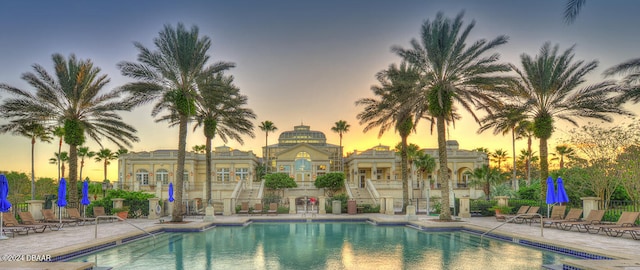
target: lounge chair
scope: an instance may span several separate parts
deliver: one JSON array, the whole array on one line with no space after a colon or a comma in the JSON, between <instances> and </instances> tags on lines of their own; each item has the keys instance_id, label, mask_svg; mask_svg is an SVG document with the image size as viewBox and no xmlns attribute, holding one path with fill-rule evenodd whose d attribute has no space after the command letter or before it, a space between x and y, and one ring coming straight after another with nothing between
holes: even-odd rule
<instances>
[{"instance_id":1,"label":"lounge chair","mask_svg":"<svg viewBox=\"0 0 640 270\"><path fill-rule=\"evenodd\" d=\"M22 222L22 224L27 225L38 225L47 227L51 230L59 230L62 226L58 223L42 223L35 220L30 212L23 212L19 211L18 213Z\"/></svg>"},{"instance_id":2,"label":"lounge chair","mask_svg":"<svg viewBox=\"0 0 640 270\"><path fill-rule=\"evenodd\" d=\"M531 221L532 223L535 222L537 223L542 222L546 220L560 220L564 218L566 210L566 206L562 205L554 205L552 209L550 216L547 218L542 218L542 219L538 216L534 217Z\"/></svg>"},{"instance_id":3,"label":"lounge chair","mask_svg":"<svg viewBox=\"0 0 640 270\"><path fill-rule=\"evenodd\" d=\"M16 234L20 234L27 235L29 231L31 228L24 226L20 226L15 218L11 212L3 212L2 215L3 219L2 224L3 222L3 227L2 229L3 233L8 233L12 235L14 238Z\"/></svg>"},{"instance_id":4,"label":"lounge chair","mask_svg":"<svg viewBox=\"0 0 640 270\"><path fill-rule=\"evenodd\" d=\"M632 238L636 240L640 240L640 227L638 226L627 226L625 227L619 227L609 228L605 231L609 236L616 237L622 236L623 234L628 232L632 237Z\"/></svg>"},{"instance_id":5,"label":"lounge chair","mask_svg":"<svg viewBox=\"0 0 640 270\"><path fill-rule=\"evenodd\" d=\"M569 210L569 212L561 219L554 219L550 218L546 219L543 219L543 226L546 227L556 226L556 228L561 229L560 224L563 222L568 222L579 221L583 211L579 208L573 208Z\"/></svg>"},{"instance_id":6,"label":"lounge chair","mask_svg":"<svg viewBox=\"0 0 640 270\"><path fill-rule=\"evenodd\" d=\"M82 217L80 214L79 210L75 208L68 208L67 211L67 215L68 213L69 217L78 221L78 225L83 225L87 222L91 223L96 221L96 218L92 218Z\"/></svg>"},{"instance_id":7,"label":"lounge chair","mask_svg":"<svg viewBox=\"0 0 640 270\"><path fill-rule=\"evenodd\" d=\"M263 207L261 203L256 203L253 210L252 209L251 214L257 214L262 215L263 211Z\"/></svg>"},{"instance_id":8,"label":"lounge chair","mask_svg":"<svg viewBox=\"0 0 640 270\"><path fill-rule=\"evenodd\" d=\"M596 234L600 232L600 231L604 231L607 235L612 236L619 236L617 232L609 232L612 228L631 227L635 226L636 221L640 215L640 212L623 212L619 218L617 222L613 223L603 222L595 225L591 224L584 225L589 233Z\"/></svg>"},{"instance_id":9,"label":"lounge chair","mask_svg":"<svg viewBox=\"0 0 640 270\"><path fill-rule=\"evenodd\" d=\"M605 211L603 210L591 210L591 211L588 215L584 220L580 221L561 222L559 225L563 230L567 230L568 231L575 227L581 232L587 232L586 225L599 224L604 216Z\"/></svg>"},{"instance_id":10,"label":"lounge chair","mask_svg":"<svg viewBox=\"0 0 640 270\"><path fill-rule=\"evenodd\" d=\"M267 215L278 215L277 208L278 208L277 203L270 203L269 210L267 211Z\"/></svg>"},{"instance_id":11,"label":"lounge chair","mask_svg":"<svg viewBox=\"0 0 640 270\"><path fill-rule=\"evenodd\" d=\"M65 224L74 225L78 225L78 221L74 219L65 219L59 218L57 217L52 209L42 209L41 211L44 217L44 222L57 223L55 222L60 223L64 226Z\"/></svg>"},{"instance_id":12,"label":"lounge chair","mask_svg":"<svg viewBox=\"0 0 640 270\"><path fill-rule=\"evenodd\" d=\"M238 215L243 215L241 214L249 215L249 203L247 202L242 202L241 207L241 208L238 213Z\"/></svg>"},{"instance_id":13,"label":"lounge chair","mask_svg":"<svg viewBox=\"0 0 640 270\"><path fill-rule=\"evenodd\" d=\"M112 222L115 220L117 220L117 217L109 215L106 214L105 211L104 207L100 206L94 206L93 209L94 216L97 220L98 217L110 217L105 219L111 222ZM98 223L98 220L97 221Z\"/></svg>"},{"instance_id":14,"label":"lounge chair","mask_svg":"<svg viewBox=\"0 0 640 270\"><path fill-rule=\"evenodd\" d=\"M531 224L532 220L537 217L539 218L538 213L538 212L540 208L539 206L531 206L527 211L525 214L517 215L513 221L518 224L525 223L525 222Z\"/></svg>"},{"instance_id":15,"label":"lounge chair","mask_svg":"<svg viewBox=\"0 0 640 270\"><path fill-rule=\"evenodd\" d=\"M517 213L514 215L505 215L499 214L501 215L496 215L496 220L499 221L507 222L508 221L512 221L512 219L519 215L527 213L527 212L530 207L531 206L526 205L522 205L519 209Z\"/></svg>"},{"instance_id":16,"label":"lounge chair","mask_svg":"<svg viewBox=\"0 0 640 270\"><path fill-rule=\"evenodd\" d=\"M4 212L6 213L2 213L3 221L3 225L6 227L10 227L17 228L22 227L26 229L28 235L28 231L31 230L37 233L42 233L46 229L48 225L47 226L43 225L32 225L20 224L13 214L9 212Z\"/></svg>"}]
</instances>

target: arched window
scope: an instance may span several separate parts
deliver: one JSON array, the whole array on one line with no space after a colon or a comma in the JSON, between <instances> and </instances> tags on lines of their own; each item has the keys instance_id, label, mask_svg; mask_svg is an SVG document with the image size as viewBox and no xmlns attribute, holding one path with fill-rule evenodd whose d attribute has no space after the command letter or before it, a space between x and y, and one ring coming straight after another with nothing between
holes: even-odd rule
<instances>
[{"instance_id":1,"label":"arched window","mask_svg":"<svg viewBox=\"0 0 640 270\"><path fill-rule=\"evenodd\" d=\"M168 185L169 181L168 177L169 175L168 171L164 169L160 169L156 171L156 181L161 181L162 185Z\"/></svg>"},{"instance_id":2,"label":"arched window","mask_svg":"<svg viewBox=\"0 0 640 270\"><path fill-rule=\"evenodd\" d=\"M136 173L136 180L142 185L149 185L149 174L147 170L143 169L139 169Z\"/></svg>"},{"instance_id":3,"label":"arched window","mask_svg":"<svg viewBox=\"0 0 640 270\"><path fill-rule=\"evenodd\" d=\"M309 171L312 169L310 155L306 152L302 151L302 152L297 153L295 161L295 170L298 171Z\"/></svg>"}]
</instances>

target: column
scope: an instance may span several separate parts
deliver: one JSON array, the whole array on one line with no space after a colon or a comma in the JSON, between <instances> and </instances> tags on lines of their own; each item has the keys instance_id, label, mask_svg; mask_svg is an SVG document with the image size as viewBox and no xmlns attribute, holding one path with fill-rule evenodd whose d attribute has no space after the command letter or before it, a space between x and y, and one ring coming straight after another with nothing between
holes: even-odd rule
<instances>
[{"instance_id":1,"label":"column","mask_svg":"<svg viewBox=\"0 0 640 270\"><path fill-rule=\"evenodd\" d=\"M318 214L326 214L326 197L324 196L319 196L318 199Z\"/></svg>"},{"instance_id":2,"label":"column","mask_svg":"<svg viewBox=\"0 0 640 270\"><path fill-rule=\"evenodd\" d=\"M124 199L122 198L115 198L113 199L112 200L113 204L113 208L121 208L123 207L123 203Z\"/></svg>"},{"instance_id":3,"label":"column","mask_svg":"<svg viewBox=\"0 0 640 270\"><path fill-rule=\"evenodd\" d=\"M581 199L583 202L583 215L584 217L588 216L592 209L593 210L597 210L599 209L599 205L598 201L602 200L598 197L582 197Z\"/></svg>"},{"instance_id":4,"label":"column","mask_svg":"<svg viewBox=\"0 0 640 270\"><path fill-rule=\"evenodd\" d=\"M469 218L471 217L470 212L470 201L468 196L464 196L459 198L460 202L460 207L458 216L464 218Z\"/></svg>"},{"instance_id":5,"label":"column","mask_svg":"<svg viewBox=\"0 0 640 270\"><path fill-rule=\"evenodd\" d=\"M35 220L39 220L43 219L42 213L41 211L43 208L44 200L30 200L26 201L28 204L28 210L31 214Z\"/></svg>"},{"instance_id":6,"label":"column","mask_svg":"<svg viewBox=\"0 0 640 270\"><path fill-rule=\"evenodd\" d=\"M289 199L289 214L296 214L296 209L295 198L294 196L290 196Z\"/></svg>"},{"instance_id":7,"label":"column","mask_svg":"<svg viewBox=\"0 0 640 270\"><path fill-rule=\"evenodd\" d=\"M506 196L496 196L493 198L497 199L498 203L498 206L508 206L508 198L510 197Z\"/></svg>"},{"instance_id":8,"label":"column","mask_svg":"<svg viewBox=\"0 0 640 270\"><path fill-rule=\"evenodd\" d=\"M157 219L160 217L161 213L161 208L159 204L159 198L149 198L149 212L148 219Z\"/></svg>"},{"instance_id":9,"label":"column","mask_svg":"<svg viewBox=\"0 0 640 270\"><path fill-rule=\"evenodd\" d=\"M394 204L394 198L390 196L387 196L385 200L386 204L385 211L386 209L385 214L388 215L395 215Z\"/></svg>"},{"instance_id":10,"label":"column","mask_svg":"<svg viewBox=\"0 0 640 270\"><path fill-rule=\"evenodd\" d=\"M231 198L224 198L223 201L223 215L225 216L229 216L233 214L235 206L233 206L231 202L232 202Z\"/></svg>"},{"instance_id":11,"label":"column","mask_svg":"<svg viewBox=\"0 0 640 270\"><path fill-rule=\"evenodd\" d=\"M385 198L387 198L382 196L380 198L379 206L380 204L380 209L379 213L384 214L385 214L386 210L385 212L386 206L386 202Z\"/></svg>"}]
</instances>

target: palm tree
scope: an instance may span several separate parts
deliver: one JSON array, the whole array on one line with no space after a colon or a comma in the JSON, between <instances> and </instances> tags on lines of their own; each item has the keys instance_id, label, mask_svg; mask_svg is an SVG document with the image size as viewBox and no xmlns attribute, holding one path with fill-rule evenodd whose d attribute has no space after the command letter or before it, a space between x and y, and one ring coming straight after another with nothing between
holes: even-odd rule
<instances>
[{"instance_id":1,"label":"palm tree","mask_svg":"<svg viewBox=\"0 0 640 270\"><path fill-rule=\"evenodd\" d=\"M265 173L268 173L270 166L268 163L269 156L268 145L268 136L269 132L273 132L277 130L277 128L274 124L273 122L266 120L268 121L263 121L259 127L261 130L265 132L265 150L264 161Z\"/></svg>"},{"instance_id":2,"label":"palm tree","mask_svg":"<svg viewBox=\"0 0 640 270\"><path fill-rule=\"evenodd\" d=\"M495 75L499 72L506 72L511 69L507 65L496 63L500 57L497 53L487 56L483 56L489 51L507 42L507 36L500 36L490 41L482 39L476 41L470 46L466 46L468 36L475 25L475 21L463 28L463 12L453 20L444 17L443 13L438 13L433 21L427 20L422 26L420 40L411 40L411 49L396 47L392 49L406 61L418 67L424 77L425 86L421 89L422 93L412 98L420 100L427 105L422 107L426 112L417 113L417 121L427 114L435 118L437 130L440 174L438 179L442 185L442 211L440 215L440 220L451 220L448 183L449 179L446 140L446 120L451 119L455 111L454 100L478 121L474 107L489 110L499 102L496 97L489 93L488 88L497 92L508 79Z\"/></svg>"},{"instance_id":3,"label":"palm tree","mask_svg":"<svg viewBox=\"0 0 640 270\"><path fill-rule=\"evenodd\" d=\"M52 138L49 133L47 129L40 123L23 123L16 121L11 122L0 126L0 133L12 132L14 135L18 135L30 138L31 140L31 200L35 200L35 163L34 159L35 151L35 145L37 138L42 142L51 142Z\"/></svg>"},{"instance_id":4,"label":"palm tree","mask_svg":"<svg viewBox=\"0 0 640 270\"><path fill-rule=\"evenodd\" d=\"M406 102L408 96L412 96L419 87L420 78L417 69L408 65L404 62L398 67L393 63L388 69L377 73L376 77L381 86L372 86L371 89L377 98L364 98L356 101L356 105L362 105L366 107L357 116L361 124L366 124L363 131L366 132L374 128L379 127L378 137L381 137L386 131L392 127L398 132L401 138L401 145L400 149L401 161L401 169L403 185L403 208L402 212L406 212L406 207L409 203L408 170L407 171L408 157L408 147L407 138L414 129L413 118L413 104Z\"/></svg>"},{"instance_id":5,"label":"palm tree","mask_svg":"<svg viewBox=\"0 0 640 270\"><path fill-rule=\"evenodd\" d=\"M257 118L252 110L244 107L248 100L247 96L240 94L240 90L234 85L232 76L223 76L223 74L219 74L211 78L205 78L199 82L200 95L197 98L196 124L194 126L194 130L202 125L206 141L205 147L206 159L206 201L210 206L211 202L211 176L213 169L211 152L212 148L212 140L216 134L221 138L223 142L227 143L229 138L237 141L241 144L245 143L240 135L248 135L252 138L255 137L253 130L253 124L250 120Z\"/></svg>"},{"instance_id":6,"label":"palm tree","mask_svg":"<svg viewBox=\"0 0 640 270\"><path fill-rule=\"evenodd\" d=\"M553 155L558 157L553 159L559 159L559 169L563 169L564 167L565 161L565 157L569 159L574 159L572 158L576 157L576 153L574 149L567 145L557 145L556 148L556 153Z\"/></svg>"},{"instance_id":7,"label":"palm tree","mask_svg":"<svg viewBox=\"0 0 640 270\"><path fill-rule=\"evenodd\" d=\"M57 152L54 153L54 157L50 158L49 161L50 164L57 164L60 166L61 170L61 178L66 176L65 175L65 163L69 163L69 156L67 152L63 151L58 154Z\"/></svg>"},{"instance_id":8,"label":"palm tree","mask_svg":"<svg viewBox=\"0 0 640 270\"><path fill-rule=\"evenodd\" d=\"M525 162L526 164L526 181L527 185L531 185L531 159L533 151L532 148L532 140L535 135L534 133L533 122L526 120L522 120L518 125L516 129L516 133L518 138L527 137L527 146L526 153L529 153L525 156L527 157Z\"/></svg>"},{"instance_id":9,"label":"palm tree","mask_svg":"<svg viewBox=\"0 0 640 270\"><path fill-rule=\"evenodd\" d=\"M585 76L598 67L598 62L574 61L573 46L559 54L559 45L553 47L547 42L542 47L539 54L533 58L526 54L521 55L522 70L518 69L515 65L511 65L518 75L519 79L513 86L513 95L523 107L533 121L534 134L541 141L539 146L541 179L545 179L549 176L548 167L548 149L547 142L553 133L555 119L561 119L577 126L576 117L591 118L612 122L611 114L618 114L629 115L610 94L620 92L620 88L612 81L604 81L579 89L577 87L585 81ZM541 181L541 191L544 197L546 190L546 181Z\"/></svg>"},{"instance_id":10,"label":"palm tree","mask_svg":"<svg viewBox=\"0 0 640 270\"><path fill-rule=\"evenodd\" d=\"M406 146L407 158L407 164L411 180L413 180L415 175L415 171L413 170L414 166L416 160L421 157L422 152L420 151L420 147L415 144L411 143ZM395 147L397 154L401 154L402 147L402 143L398 143Z\"/></svg>"},{"instance_id":11,"label":"palm tree","mask_svg":"<svg viewBox=\"0 0 640 270\"><path fill-rule=\"evenodd\" d=\"M421 151L419 151L416 159L415 160L415 164L418 171L423 175L430 175L434 170L436 166L436 162L435 158L428 154Z\"/></svg>"},{"instance_id":12,"label":"palm tree","mask_svg":"<svg viewBox=\"0 0 640 270\"><path fill-rule=\"evenodd\" d=\"M21 77L37 90L35 94L4 84L0 84L0 89L7 91L19 97L6 101L2 106L6 116L10 119L43 121L45 126L64 126L64 140L69 146L69 173L68 184L72 187L76 187L78 178L77 169L78 162L77 148L85 142L86 137L90 137L100 145L105 139L119 145L128 145L139 140L135 135L136 129L123 122L117 112L122 111L130 111L134 105L129 98L121 96L122 90L103 91L103 87L109 82L108 76L100 74L100 69L94 66L90 60L81 60L72 55L67 59L59 54L53 54L55 76L51 76L42 66L35 64L34 69L35 73L27 72ZM78 204L78 192L69 192L69 205L75 208Z\"/></svg>"},{"instance_id":13,"label":"palm tree","mask_svg":"<svg viewBox=\"0 0 640 270\"><path fill-rule=\"evenodd\" d=\"M58 149L58 154L59 156L61 152L64 135L64 127L60 126L55 126L52 131L52 134L57 137L59 138ZM61 176L61 165L59 159L58 162L58 176L57 180L60 180Z\"/></svg>"},{"instance_id":14,"label":"palm tree","mask_svg":"<svg viewBox=\"0 0 640 270\"><path fill-rule=\"evenodd\" d=\"M335 122L335 126L332 127L331 130L339 134L340 140L340 150L341 150L340 154L341 160L340 167L340 171L344 171L343 151L342 142L343 134L348 132L350 127L350 126L347 122L343 120L339 120L338 122Z\"/></svg>"},{"instance_id":15,"label":"palm tree","mask_svg":"<svg viewBox=\"0 0 640 270\"><path fill-rule=\"evenodd\" d=\"M110 165L110 161L118 159L121 155L128 152L127 150L122 148L120 149L116 152L114 152L107 148L102 148L101 150L95 153L94 152L95 159L93 159L97 162L102 162L103 164L104 178L102 179L107 180L108 180L107 174L108 170L107 171L107 166Z\"/></svg>"},{"instance_id":16,"label":"palm tree","mask_svg":"<svg viewBox=\"0 0 640 270\"><path fill-rule=\"evenodd\" d=\"M497 164L496 168L500 171L501 171L502 162L505 162L508 158L508 154L506 150L502 149L497 149L492 153L490 153L491 158L494 163L498 163Z\"/></svg>"},{"instance_id":17,"label":"palm tree","mask_svg":"<svg viewBox=\"0 0 640 270\"><path fill-rule=\"evenodd\" d=\"M491 185L498 184L500 183L502 178L502 174L498 168L492 168L485 164L481 167L475 169L469 174L471 179L471 184L476 185L482 185L487 200L490 200Z\"/></svg>"},{"instance_id":18,"label":"palm tree","mask_svg":"<svg viewBox=\"0 0 640 270\"><path fill-rule=\"evenodd\" d=\"M187 131L188 121L195 115L196 107L196 98L199 94L197 86L199 80L235 66L231 63L221 62L206 66L209 59L207 53L211 45L210 37L204 36L200 37L198 27L193 25L189 32L182 23L178 23L176 29L167 24L154 41L157 51L151 51L140 43L134 43L135 47L139 50L138 63L130 62L122 62L118 64L122 74L139 81L124 85L122 88L126 91L133 93L139 102L144 103L158 100L152 110L152 116L156 116L163 111L169 111L169 116L162 117L156 121L169 120L172 124L178 121L178 157L176 174L174 209L182 209L182 203ZM180 211L173 211L172 221L180 223L183 219Z\"/></svg>"},{"instance_id":19,"label":"palm tree","mask_svg":"<svg viewBox=\"0 0 640 270\"><path fill-rule=\"evenodd\" d=\"M567 24L573 23L576 19L580 11L586 3L586 0L567 0L567 1L564 12L564 19Z\"/></svg>"},{"instance_id":20,"label":"palm tree","mask_svg":"<svg viewBox=\"0 0 640 270\"><path fill-rule=\"evenodd\" d=\"M526 114L521 109L516 106L509 105L505 105L500 108L493 114L488 115L480 121L482 125L478 131L479 134L489 129L493 128L495 136L501 132L503 136L510 132L512 137L513 170L512 173L512 186L514 190L518 190L518 182L516 179L516 150L515 143L518 138L516 135L519 123L526 119Z\"/></svg>"},{"instance_id":21,"label":"palm tree","mask_svg":"<svg viewBox=\"0 0 640 270\"><path fill-rule=\"evenodd\" d=\"M626 90L620 95L619 100L623 103L629 101L636 103L640 102L640 58L635 58L637 59L632 59L612 67L608 69L603 74L608 77L616 75L624 75L620 83Z\"/></svg>"},{"instance_id":22,"label":"palm tree","mask_svg":"<svg viewBox=\"0 0 640 270\"><path fill-rule=\"evenodd\" d=\"M92 151L90 151L88 147L79 147L78 150L78 155L81 159L80 166L79 174L79 178L78 179L82 180L82 175L83 169L85 162L85 158L92 158L96 153Z\"/></svg>"}]
</instances>

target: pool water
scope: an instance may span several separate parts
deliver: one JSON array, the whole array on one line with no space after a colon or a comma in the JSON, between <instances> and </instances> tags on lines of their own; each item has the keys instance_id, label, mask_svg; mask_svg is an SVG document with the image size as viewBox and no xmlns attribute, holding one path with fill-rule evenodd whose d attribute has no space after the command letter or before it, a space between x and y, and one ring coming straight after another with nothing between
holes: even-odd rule
<instances>
[{"instance_id":1,"label":"pool water","mask_svg":"<svg viewBox=\"0 0 640 270\"><path fill-rule=\"evenodd\" d=\"M402 226L377 226L366 223L255 223L244 227L216 227L204 232L190 233L162 233L155 240L147 238L72 260L94 262L99 266L117 269L338 269L538 269L547 264L560 264L560 260L572 257L485 238L481 244L479 235L461 232L425 232Z\"/></svg>"}]
</instances>

